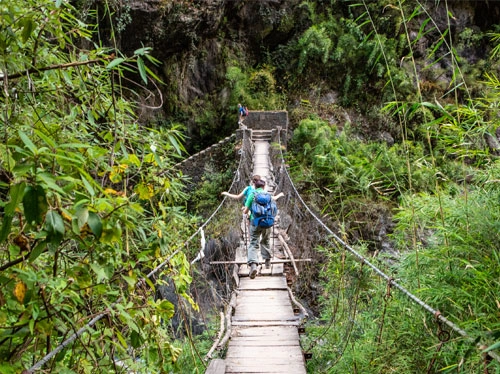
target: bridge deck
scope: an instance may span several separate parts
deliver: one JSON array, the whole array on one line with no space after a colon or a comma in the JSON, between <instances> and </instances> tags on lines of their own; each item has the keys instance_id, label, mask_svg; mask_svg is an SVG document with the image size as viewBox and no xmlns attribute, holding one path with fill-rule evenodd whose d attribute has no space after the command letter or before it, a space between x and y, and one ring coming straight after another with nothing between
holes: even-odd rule
<instances>
[{"instance_id":1,"label":"bridge deck","mask_svg":"<svg viewBox=\"0 0 500 374\"><path fill-rule=\"evenodd\" d=\"M258 276L253 280L248 277L249 269L246 264L240 265L238 273L239 279L236 302L231 322L231 333L225 360L213 360L205 373L217 374L224 373L228 374L245 373L286 374L306 374L305 362L299 340L298 328L300 321L298 316L294 312L288 290L283 263L273 262L270 269L266 269L264 265L259 266ZM272 194L274 185L269 157L269 142L264 140L255 140L254 144L253 171L265 178L268 189ZM248 238L248 229L243 226L247 223L242 220L243 240L235 256L235 261L239 263L246 261ZM278 237L278 231L276 227L271 234L272 260L285 258Z\"/></svg>"},{"instance_id":2,"label":"bridge deck","mask_svg":"<svg viewBox=\"0 0 500 374\"><path fill-rule=\"evenodd\" d=\"M299 374L306 373L297 327L300 321L294 313L288 293L285 276L261 276L254 279L242 278L238 288L239 292L236 303L235 312L232 318L232 332L226 356L226 366L225 373L288 373Z\"/></svg>"}]
</instances>

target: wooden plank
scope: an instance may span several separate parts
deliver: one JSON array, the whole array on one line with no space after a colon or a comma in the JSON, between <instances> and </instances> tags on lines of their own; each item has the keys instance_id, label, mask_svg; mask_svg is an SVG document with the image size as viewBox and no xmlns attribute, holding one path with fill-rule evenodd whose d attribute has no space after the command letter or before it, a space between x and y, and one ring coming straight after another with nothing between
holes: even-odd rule
<instances>
[{"instance_id":1,"label":"wooden plank","mask_svg":"<svg viewBox=\"0 0 500 374\"><path fill-rule=\"evenodd\" d=\"M256 277L255 279L245 278L241 278L239 288L241 290L257 290L262 289L260 290L273 289L282 289L287 290L287 285L285 277Z\"/></svg>"},{"instance_id":2,"label":"wooden plank","mask_svg":"<svg viewBox=\"0 0 500 374\"><path fill-rule=\"evenodd\" d=\"M249 315L237 316L233 317L232 321L237 322L244 322L253 323L254 326L258 322L272 322L278 325L284 322L299 322L298 316L281 314L276 316L265 314L260 315L253 315L250 320Z\"/></svg>"},{"instance_id":3,"label":"wooden plank","mask_svg":"<svg viewBox=\"0 0 500 374\"><path fill-rule=\"evenodd\" d=\"M268 326L266 327L244 327L234 328L231 333L232 339L240 338L256 338L264 336L268 338L272 337L277 338L290 339L290 340L294 339L298 340L299 336L297 328L293 327L283 326Z\"/></svg>"},{"instance_id":4,"label":"wooden plank","mask_svg":"<svg viewBox=\"0 0 500 374\"><path fill-rule=\"evenodd\" d=\"M255 363L248 363L244 362L246 363L228 365L226 368L226 374L240 374L247 373L270 374L306 374L306 372L304 364L285 365L273 364L269 364L264 366L259 364L259 362Z\"/></svg>"},{"instance_id":5,"label":"wooden plank","mask_svg":"<svg viewBox=\"0 0 500 374\"><path fill-rule=\"evenodd\" d=\"M257 338L250 338L246 337L244 338L237 338L231 341L231 346L236 347L272 347L274 350L274 347L278 348L285 347L295 347L300 346L298 341L292 341L284 339L279 340L271 339L265 339L261 337Z\"/></svg>"},{"instance_id":6,"label":"wooden plank","mask_svg":"<svg viewBox=\"0 0 500 374\"><path fill-rule=\"evenodd\" d=\"M226 373L226 365L225 360L219 359L214 359L210 361L210 363L205 372L205 374L222 374Z\"/></svg>"},{"instance_id":7,"label":"wooden plank","mask_svg":"<svg viewBox=\"0 0 500 374\"><path fill-rule=\"evenodd\" d=\"M234 261L212 261L209 263L210 265L221 264L232 264L243 265L247 265L247 261L245 260L238 260ZM291 259L278 259L276 260L271 260L271 264L281 264L293 262L292 261ZM297 262L311 262L312 260L308 258L304 259L293 259ZM258 264L263 265L264 263L265 262L261 262Z\"/></svg>"},{"instance_id":8,"label":"wooden plank","mask_svg":"<svg viewBox=\"0 0 500 374\"><path fill-rule=\"evenodd\" d=\"M257 346L253 347L245 346L234 345L230 344L227 351L226 359L230 358L231 360L237 357L240 358L249 358L258 357L263 360L270 359L274 360L283 359L291 360L295 359L299 359L303 360L302 350L301 350L300 346L286 346L281 349L278 347L273 347L271 354L269 346Z\"/></svg>"},{"instance_id":9,"label":"wooden plank","mask_svg":"<svg viewBox=\"0 0 500 374\"><path fill-rule=\"evenodd\" d=\"M256 304L251 304L244 308L237 308L233 316L233 320L241 320L246 317L249 320L267 319L270 320L287 320L291 318L293 319L297 318L293 311L290 305L288 308L282 307L264 308L260 305Z\"/></svg>"},{"instance_id":10,"label":"wooden plank","mask_svg":"<svg viewBox=\"0 0 500 374\"><path fill-rule=\"evenodd\" d=\"M254 297L257 298L263 297L261 298L267 298L286 299L290 300L289 294L287 290L275 289L265 290L252 289L248 290L239 290L238 294L238 298L250 298Z\"/></svg>"},{"instance_id":11,"label":"wooden plank","mask_svg":"<svg viewBox=\"0 0 500 374\"><path fill-rule=\"evenodd\" d=\"M247 301L242 300L236 303L236 311L240 311L242 309L255 309L255 307L258 307L260 312L271 312L271 313L275 310L289 310L293 311L290 301L284 301L272 300L265 302L247 300Z\"/></svg>"},{"instance_id":12,"label":"wooden plank","mask_svg":"<svg viewBox=\"0 0 500 374\"><path fill-rule=\"evenodd\" d=\"M294 321L236 321L232 322L233 327L234 326L251 326L255 327L272 326L298 326L302 323L298 320Z\"/></svg>"}]
</instances>

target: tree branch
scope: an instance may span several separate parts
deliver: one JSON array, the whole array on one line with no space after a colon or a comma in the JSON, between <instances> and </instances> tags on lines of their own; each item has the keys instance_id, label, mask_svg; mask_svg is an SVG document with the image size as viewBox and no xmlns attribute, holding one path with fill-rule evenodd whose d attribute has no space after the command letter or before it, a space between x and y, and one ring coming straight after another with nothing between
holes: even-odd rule
<instances>
[{"instance_id":1,"label":"tree branch","mask_svg":"<svg viewBox=\"0 0 500 374\"><path fill-rule=\"evenodd\" d=\"M104 58L85 61L80 61L61 64L50 65L45 67L39 67L41 68L34 67L27 69L24 71L15 73L8 75L4 75L5 78L12 79L18 78L24 76L25 74L29 74L44 71L69 68L77 66L88 65L101 62L104 60L112 60L116 56L112 55Z\"/></svg>"}]
</instances>

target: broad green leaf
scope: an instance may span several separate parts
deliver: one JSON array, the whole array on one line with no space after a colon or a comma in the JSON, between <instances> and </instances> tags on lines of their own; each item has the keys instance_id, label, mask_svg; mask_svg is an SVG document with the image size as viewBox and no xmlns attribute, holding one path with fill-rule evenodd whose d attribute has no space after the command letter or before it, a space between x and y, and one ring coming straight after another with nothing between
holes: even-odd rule
<instances>
[{"instance_id":1,"label":"broad green leaf","mask_svg":"<svg viewBox=\"0 0 500 374\"><path fill-rule=\"evenodd\" d=\"M102 234L99 240L103 243L107 243L107 244L120 242L121 240L122 231L120 226L118 222L116 222L114 226L110 226L109 224L103 226Z\"/></svg>"},{"instance_id":2,"label":"broad green leaf","mask_svg":"<svg viewBox=\"0 0 500 374\"><path fill-rule=\"evenodd\" d=\"M4 214L3 218L2 225L0 229L0 243L1 243L6 240L9 234L10 234L13 217L13 215Z\"/></svg>"},{"instance_id":3,"label":"broad green leaf","mask_svg":"<svg viewBox=\"0 0 500 374\"><path fill-rule=\"evenodd\" d=\"M145 69L144 60L140 57L138 57L137 60L137 64L140 75L144 83L147 84L148 78L147 79L147 74Z\"/></svg>"},{"instance_id":4,"label":"broad green leaf","mask_svg":"<svg viewBox=\"0 0 500 374\"><path fill-rule=\"evenodd\" d=\"M80 206L76 209L75 216L77 220L79 230L80 229L88 222L89 216L89 212L87 207L85 206Z\"/></svg>"},{"instance_id":5,"label":"broad green leaf","mask_svg":"<svg viewBox=\"0 0 500 374\"><path fill-rule=\"evenodd\" d=\"M57 192L62 195L65 195L65 191L57 184L55 179L52 174L46 173L39 173L38 175L37 173L37 178L40 181L45 183L47 187L54 191L58 191Z\"/></svg>"},{"instance_id":6,"label":"broad green leaf","mask_svg":"<svg viewBox=\"0 0 500 374\"><path fill-rule=\"evenodd\" d=\"M149 47L144 47L137 49L134 51L134 55L141 56L145 55L152 49Z\"/></svg>"},{"instance_id":7,"label":"broad green leaf","mask_svg":"<svg viewBox=\"0 0 500 374\"><path fill-rule=\"evenodd\" d=\"M85 187L89 193L92 197L95 196L95 191L91 184L88 182L86 176L82 175L81 174L81 179Z\"/></svg>"},{"instance_id":8,"label":"broad green leaf","mask_svg":"<svg viewBox=\"0 0 500 374\"><path fill-rule=\"evenodd\" d=\"M106 69L111 69L117 66L126 60L123 58L116 58L110 62L106 67Z\"/></svg>"},{"instance_id":9,"label":"broad green leaf","mask_svg":"<svg viewBox=\"0 0 500 374\"><path fill-rule=\"evenodd\" d=\"M21 203L25 190L26 186L25 182L21 182L19 183L11 186L9 193L10 199L9 203L5 206L5 214L8 215L13 215L17 206Z\"/></svg>"},{"instance_id":10,"label":"broad green leaf","mask_svg":"<svg viewBox=\"0 0 500 374\"><path fill-rule=\"evenodd\" d=\"M58 243L61 241L65 231L64 221L63 220L59 213L54 210L50 210L46 215L45 224L45 228L52 243Z\"/></svg>"},{"instance_id":11,"label":"broad green leaf","mask_svg":"<svg viewBox=\"0 0 500 374\"><path fill-rule=\"evenodd\" d=\"M55 143L54 139L46 135L42 132L38 130L35 130L35 132L40 139L42 139L45 143L47 145L52 148L57 148L57 144Z\"/></svg>"},{"instance_id":12,"label":"broad green leaf","mask_svg":"<svg viewBox=\"0 0 500 374\"><path fill-rule=\"evenodd\" d=\"M108 278L107 274L104 268L99 265L100 264L91 263L90 266L91 268L97 276L97 282L100 283L104 280L107 280Z\"/></svg>"},{"instance_id":13,"label":"broad green leaf","mask_svg":"<svg viewBox=\"0 0 500 374\"><path fill-rule=\"evenodd\" d=\"M135 348L139 348L141 345L143 341L142 337L141 336L138 332L134 331L132 331L130 335L131 343L132 347Z\"/></svg>"},{"instance_id":14,"label":"broad green leaf","mask_svg":"<svg viewBox=\"0 0 500 374\"><path fill-rule=\"evenodd\" d=\"M100 218L99 215L94 212L89 212L88 216L88 220L87 222L92 232L98 239L101 237L102 233L102 223Z\"/></svg>"},{"instance_id":15,"label":"broad green leaf","mask_svg":"<svg viewBox=\"0 0 500 374\"><path fill-rule=\"evenodd\" d=\"M175 313L175 308L173 304L170 301L166 300L162 300L158 305L157 303L156 309L162 316L162 317L167 319L171 319Z\"/></svg>"},{"instance_id":16,"label":"broad green leaf","mask_svg":"<svg viewBox=\"0 0 500 374\"><path fill-rule=\"evenodd\" d=\"M18 133L21 139L25 145L31 152L34 155L36 155L37 151L37 149L33 142L30 139L25 133L20 130L19 129Z\"/></svg>"},{"instance_id":17,"label":"broad green leaf","mask_svg":"<svg viewBox=\"0 0 500 374\"><path fill-rule=\"evenodd\" d=\"M173 136L169 134L168 137L170 142L174 147L179 155L181 155L181 151L180 146L177 141L177 139Z\"/></svg>"},{"instance_id":18,"label":"broad green leaf","mask_svg":"<svg viewBox=\"0 0 500 374\"><path fill-rule=\"evenodd\" d=\"M116 330L113 332L117 335L116 336L123 347L124 348L128 348L128 345L122 334L117 330Z\"/></svg>"},{"instance_id":19,"label":"broad green leaf","mask_svg":"<svg viewBox=\"0 0 500 374\"><path fill-rule=\"evenodd\" d=\"M33 248L29 256L29 261L32 262L36 260L45 250L47 246L47 244L45 241L41 241Z\"/></svg>"},{"instance_id":20,"label":"broad green leaf","mask_svg":"<svg viewBox=\"0 0 500 374\"><path fill-rule=\"evenodd\" d=\"M163 83L163 81L150 69L146 66L145 65L145 69L149 76L153 78L157 81ZM149 55L146 55L146 57L149 57Z\"/></svg>"},{"instance_id":21,"label":"broad green leaf","mask_svg":"<svg viewBox=\"0 0 500 374\"><path fill-rule=\"evenodd\" d=\"M23 198L24 213L27 221L30 225L34 223L37 224L41 224L43 220L43 217L47 211L48 207L45 192L42 186L38 185L34 186L30 186L26 187Z\"/></svg>"},{"instance_id":22,"label":"broad green leaf","mask_svg":"<svg viewBox=\"0 0 500 374\"><path fill-rule=\"evenodd\" d=\"M21 23L23 27L22 34L21 33L23 43L25 43L29 39L32 34L35 25L31 17L26 17L19 23Z\"/></svg>"}]
</instances>

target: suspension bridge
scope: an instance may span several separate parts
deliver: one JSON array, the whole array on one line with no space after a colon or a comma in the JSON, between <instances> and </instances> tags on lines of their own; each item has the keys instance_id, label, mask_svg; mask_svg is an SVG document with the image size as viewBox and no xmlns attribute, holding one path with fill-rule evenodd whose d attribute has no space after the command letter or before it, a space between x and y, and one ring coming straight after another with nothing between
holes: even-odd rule
<instances>
[{"instance_id":1,"label":"suspension bridge","mask_svg":"<svg viewBox=\"0 0 500 374\"><path fill-rule=\"evenodd\" d=\"M268 191L272 194L284 192L285 196L277 205L288 209L280 209L272 234L271 245L272 258L269 269L260 258L258 276L251 280L246 260L248 237L247 220L242 216L237 225L240 233L239 243L231 260L209 262L211 267L222 266L230 270L232 287L225 310L221 315L220 331L205 358L207 362L206 374L239 373L285 373L298 374L306 373L306 361L311 355L301 347L301 334L306 333L304 324L309 316L307 310L294 295L293 284L299 279L304 266L310 263L311 252L303 249L318 241L325 233L347 252L387 283L388 296L391 289L396 289L412 302L431 315L440 326L440 333L446 330L484 350L482 342L472 339L467 332L448 319L441 313L411 293L394 279L382 271L333 232L303 201L289 176L282 152L286 139L287 113L252 112L246 122L247 128L242 129L239 165L230 189L238 192L249 183L251 175L258 174L265 178ZM32 366L26 373L36 373L59 353L85 333L113 309L120 299L79 329ZM138 282L137 287L143 287L161 271L183 247L176 250ZM225 198L213 213L185 243L184 247L200 234L227 201ZM313 222L324 232L307 232L296 226L297 218ZM500 356L491 350L486 354L490 358L500 362ZM440 339L450 333L439 336L438 352L445 341ZM432 372L432 361L427 372Z\"/></svg>"},{"instance_id":2,"label":"suspension bridge","mask_svg":"<svg viewBox=\"0 0 500 374\"><path fill-rule=\"evenodd\" d=\"M249 268L246 261L247 255L248 238L247 220L243 217L241 223L241 244L237 249L234 262L234 273L236 288L230 303L228 339L226 358L211 361L206 373L282 373L299 374L306 373L304 357L299 343L299 328L304 314L298 306L288 285L287 277L284 271L284 263L290 261L291 253L285 249L286 244L277 230L272 230L271 246L272 258L268 268L264 265L264 261L260 257L258 277L254 279L249 278ZM260 175L266 182L268 192L274 195L276 186L273 173L273 165L269 156L269 149L273 130L254 130L249 133L253 147L252 163L254 175Z\"/></svg>"},{"instance_id":3,"label":"suspension bridge","mask_svg":"<svg viewBox=\"0 0 500 374\"><path fill-rule=\"evenodd\" d=\"M211 359L205 374L240 373L287 373L298 374L306 373L306 361L312 355L302 349L299 335L305 333L304 323L308 316L306 309L296 300L290 287L293 280L298 278L301 265L310 261L307 257L295 258L287 243L286 233L293 229L291 222L278 214L278 218L272 233L272 257L271 266L268 270L260 260L258 278L250 279L246 258L248 235L244 216L240 225L241 238L233 261L211 262L211 265L224 264L233 266L234 289L226 311L226 325L221 327L219 335L206 358ZM411 293L391 277L387 275L345 242L322 222L300 197L287 172L282 152L283 128L271 125L266 128L265 113L253 113L252 123L243 131L243 143L248 142L246 150L250 157L245 158L245 151L241 152L240 166L238 170L240 179L248 183L252 174L262 176L266 181L268 191L274 195L277 185L283 190L292 191L313 220L358 260L387 282L388 297L392 288L399 290L410 300L434 316L439 328L438 335L440 342L438 350L451 335L443 327L464 338L469 339L467 333L436 310ZM221 350L226 349L225 358L212 359L212 354L215 349ZM251 164L251 171L242 172L242 165ZM500 356L490 351L490 357L500 361ZM295 236L296 246L300 246L300 238ZM270 145L274 142L280 144L274 148ZM427 372L433 371L431 362ZM478 349L480 344L476 342Z\"/></svg>"}]
</instances>

